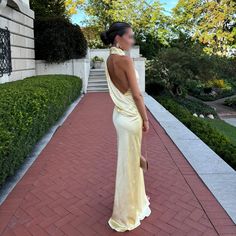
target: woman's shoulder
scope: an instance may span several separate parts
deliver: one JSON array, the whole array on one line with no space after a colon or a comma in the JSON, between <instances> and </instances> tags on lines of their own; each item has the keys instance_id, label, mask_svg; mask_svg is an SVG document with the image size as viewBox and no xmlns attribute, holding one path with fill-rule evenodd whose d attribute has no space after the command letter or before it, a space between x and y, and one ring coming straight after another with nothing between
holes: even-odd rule
<instances>
[{"instance_id":1,"label":"woman's shoulder","mask_svg":"<svg viewBox=\"0 0 236 236\"><path fill-rule=\"evenodd\" d=\"M128 55L124 55L121 57L123 61L130 63L133 63L133 59L129 56Z\"/></svg>"},{"instance_id":2,"label":"woman's shoulder","mask_svg":"<svg viewBox=\"0 0 236 236\"><path fill-rule=\"evenodd\" d=\"M133 60L130 56L126 55L124 55L120 58L119 62L121 66L125 69L129 69L129 68L134 66L133 61Z\"/></svg>"}]
</instances>

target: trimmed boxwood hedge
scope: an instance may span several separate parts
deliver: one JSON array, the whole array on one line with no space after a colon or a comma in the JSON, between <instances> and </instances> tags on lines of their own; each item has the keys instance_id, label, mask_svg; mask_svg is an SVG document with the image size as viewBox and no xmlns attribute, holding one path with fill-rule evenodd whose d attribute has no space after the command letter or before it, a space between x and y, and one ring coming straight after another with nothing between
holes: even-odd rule
<instances>
[{"instance_id":1,"label":"trimmed boxwood hedge","mask_svg":"<svg viewBox=\"0 0 236 236\"><path fill-rule=\"evenodd\" d=\"M224 135L219 132L219 131L212 127L206 122L200 118L193 116L190 111L189 111L181 105L176 102L172 99L168 97L162 96L157 96L159 97L154 97L157 101L161 103L164 107L176 117L193 132L213 150L226 162L233 168L236 170L236 146ZM199 154L200 156L200 151Z\"/></svg>"},{"instance_id":2,"label":"trimmed boxwood hedge","mask_svg":"<svg viewBox=\"0 0 236 236\"><path fill-rule=\"evenodd\" d=\"M13 175L20 165L32 150L35 145L39 140L48 130L62 115L69 104L70 104L80 95L82 86L82 81L79 77L64 75L45 75L41 76L35 76L16 81L3 84L0 85L0 186L3 184L7 177Z\"/></svg>"}]
</instances>

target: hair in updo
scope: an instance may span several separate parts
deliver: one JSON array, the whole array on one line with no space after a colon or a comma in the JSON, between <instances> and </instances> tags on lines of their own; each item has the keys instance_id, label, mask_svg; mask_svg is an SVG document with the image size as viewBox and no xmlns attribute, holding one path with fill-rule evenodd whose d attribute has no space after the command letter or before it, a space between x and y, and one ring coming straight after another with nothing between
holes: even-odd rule
<instances>
[{"instance_id":1,"label":"hair in updo","mask_svg":"<svg viewBox=\"0 0 236 236\"><path fill-rule=\"evenodd\" d=\"M121 36L126 33L126 29L131 27L131 25L125 22L114 22L107 31L103 31L100 35L100 37L102 41L105 45L113 44L114 40L116 36L117 35Z\"/></svg>"}]
</instances>

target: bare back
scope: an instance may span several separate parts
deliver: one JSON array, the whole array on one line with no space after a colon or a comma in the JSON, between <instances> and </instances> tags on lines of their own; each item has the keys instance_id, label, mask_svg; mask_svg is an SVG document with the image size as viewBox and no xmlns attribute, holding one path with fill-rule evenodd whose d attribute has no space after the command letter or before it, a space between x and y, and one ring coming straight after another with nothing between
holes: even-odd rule
<instances>
[{"instance_id":1,"label":"bare back","mask_svg":"<svg viewBox=\"0 0 236 236\"><path fill-rule=\"evenodd\" d=\"M111 54L107 59L107 66L110 77L113 83L122 94L124 94L128 91L129 87L129 83L124 69L126 61L126 56Z\"/></svg>"}]
</instances>

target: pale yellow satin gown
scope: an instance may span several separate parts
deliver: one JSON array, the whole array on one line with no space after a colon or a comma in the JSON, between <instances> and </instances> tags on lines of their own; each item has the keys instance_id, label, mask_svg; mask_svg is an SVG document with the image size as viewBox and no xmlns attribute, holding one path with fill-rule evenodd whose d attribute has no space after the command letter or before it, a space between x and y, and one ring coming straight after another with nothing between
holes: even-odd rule
<instances>
[{"instance_id":1,"label":"pale yellow satin gown","mask_svg":"<svg viewBox=\"0 0 236 236\"><path fill-rule=\"evenodd\" d=\"M112 119L116 130L117 138L117 155L118 153L117 161L115 187L115 192L112 216L109 218L108 223L111 228L119 232L123 232L127 230L131 230L139 226L141 223L140 221L151 214L150 203L146 195L143 170L140 166L141 145L142 135L142 118L133 99L132 94L130 89L124 94L119 91L110 79L106 63L105 64L106 76L110 95L115 105L113 111ZM126 55L122 49L115 47L110 47L110 54ZM139 76L137 71L135 68L137 81L139 84Z\"/></svg>"}]
</instances>

